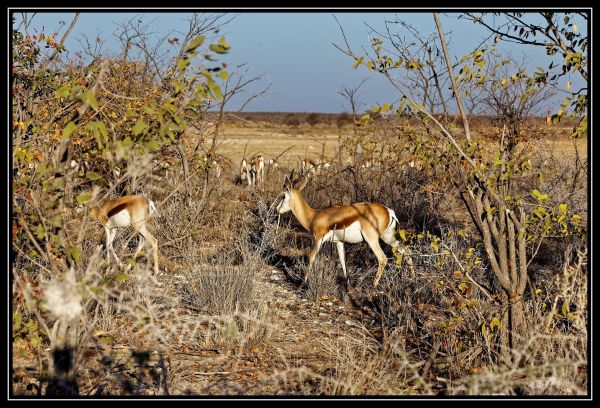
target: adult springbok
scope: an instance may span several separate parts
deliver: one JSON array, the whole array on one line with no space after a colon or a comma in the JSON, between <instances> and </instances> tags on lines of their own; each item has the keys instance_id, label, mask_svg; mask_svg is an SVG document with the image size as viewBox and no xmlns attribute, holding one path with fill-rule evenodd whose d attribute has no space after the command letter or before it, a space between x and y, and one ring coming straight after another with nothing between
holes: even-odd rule
<instances>
[{"instance_id":1,"label":"adult springbok","mask_svg":"<svg viewBox=\"0 0 600 408\"><path fill-rule=\"evenodd\" d=\"M248 185L252 184L251 183L250 172L250 167L247 160L243 158L240 164L240 179L242 183L246 180L248 181Z\"/></svg>"},{"instance_id":2,"label":"adult springbok","mask_svg":"<svg viewBox=\"0 0 600 408\"><path fill-rule=\"evenodd\" d=\"M373 286L377 287L387 263L387 258L379 244L380 238L390 246L395 247L399 246L399 241L395 239L395 227L399 223L394 211L378 203L361 203L317 209L312 208L306 201L301 193L308 181L306 174L302 174L294 181L293 170L291 175L286 177L284 184L284 197L276 210L281 214L291 211L305 229L312 233L314 242L309 255L308 269L310 269L323 243L327 241L335 242L336 244L345 279L347 280L347 273L345 263L344 243L357 243L366 241L378 259L378 267Z\"/></svg>"},{"instance_id":3,"label":"adult springbok","mask_svg":"<svg viewBox=\"0 0 600 408\"><path fill-rule=\"evenodd\" d=\"M155 204L149 198L144 195L127 195L114 199L105 201L102 205L91 208L90 216L100 222L105 227L106 237L107 261L110 261L110 252L121 266L121 263L112 245L118 228L132 227L141 235L137 249L134 256L134 260L143 246L146 238L150 243L153 249L154 265L154 272L158 274L158 246L157 239L146 229L146 222L154 215L158 214Z\"/></svg>"},{"instance_id":4,"label":"adult springbok","mask_svg":"<svg viewBox=\"0 0 600 408\"><path fill-rule=\"evenodd\" d=\"M262 185L264 181L265 165L264 157L262 154L258 154L251 157L250 162L250 168L252 179L252 185Z\"/></svg>"}]
</instances>

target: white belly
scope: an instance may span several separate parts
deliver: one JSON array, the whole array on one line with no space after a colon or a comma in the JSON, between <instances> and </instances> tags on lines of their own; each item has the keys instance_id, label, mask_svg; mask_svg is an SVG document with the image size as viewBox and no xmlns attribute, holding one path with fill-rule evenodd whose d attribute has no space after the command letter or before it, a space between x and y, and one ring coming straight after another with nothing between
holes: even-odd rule
<instances>
[{"instance_id":1,"label":"white belly","mask_svg":"<svg viewBox=\"0 0 600 408\"><path fill-rule=\"evenodd\" d=\"M361 235L360 222L356 221L344 229L338 229L329 231L326 235L324 239L325 241L329 240L332 242L336 242L357 243L365 241L362 234Z\"/></svg>"},{"instance_id":2,"label":"white belly","mask_svg":"<svg viewBox=\"0 0 600 408\"><path fill-rule=\"evenodd\" d=\"M112 227L129 227L131 224L131 218L128 211L125 209L113 215L109 218L109 226Z\"/></svg>"}]
</instances>

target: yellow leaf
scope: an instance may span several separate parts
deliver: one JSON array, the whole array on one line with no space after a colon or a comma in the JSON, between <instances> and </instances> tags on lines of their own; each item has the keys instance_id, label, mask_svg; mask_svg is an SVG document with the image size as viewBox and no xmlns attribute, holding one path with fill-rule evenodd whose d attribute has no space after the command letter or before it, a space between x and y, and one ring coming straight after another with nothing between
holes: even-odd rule
<instances>
[{"instance_id":1,"label":"yellow leaf","mask_svg":"<svg viewBox=\"0 0 600 408\"><path fill-rule=\"evenodd\" d=\"M507 84L507 80L505 77L503 80L502 78L501 84L504 88Z\"/></svg>"},{"instance_id":2,"label":"yellow leaf","mask_svg":"<svg viewBox=\"0 0 600 408\"><path fill-rule=\"evenodd\" d=\"M572 85L571 81L569 81L566 86L567 89L571 89Z\"/></svg>"}]
</instances>

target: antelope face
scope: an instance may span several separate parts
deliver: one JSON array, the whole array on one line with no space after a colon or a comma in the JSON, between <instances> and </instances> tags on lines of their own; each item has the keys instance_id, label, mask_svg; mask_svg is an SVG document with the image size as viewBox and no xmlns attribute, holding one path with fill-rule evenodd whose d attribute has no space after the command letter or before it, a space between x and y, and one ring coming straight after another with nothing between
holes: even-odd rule
<instances>
[{"instance_id":1,"label":"antelope face","mask_svg":"<svg viewBox=\"0 0 600 408\"><path fill-rule=\"evenodd\" d=\"M291 204L290 206L291 197L291 193L287 188L284 192L284 197L277 207L278 214L282 214L287 212L291 210Z\"/></svg>"},{"instance_id":2,"label":"antelope face","mask_svg":"<svg viewBox=\"0 0 600 408\"><path fill-rule=\"evenodd\" d=\"M292 178L286 176L284 183L284 189L283 193L284 197L277 207L278 214L282 214L286 212L291 211L291 206L293 183L292 184L293 174L292 170Z\"/></svg>"}]
</instances>

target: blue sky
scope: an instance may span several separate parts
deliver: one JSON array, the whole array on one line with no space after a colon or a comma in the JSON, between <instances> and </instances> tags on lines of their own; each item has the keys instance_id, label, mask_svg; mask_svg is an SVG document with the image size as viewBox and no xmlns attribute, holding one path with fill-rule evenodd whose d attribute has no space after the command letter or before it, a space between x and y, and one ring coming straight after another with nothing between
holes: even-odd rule
<instances>
[{"instance_id":1,"label":"blue sky","mask_svg":"<svg viewBox=\"0 0 600 408\"><path fill-rule=\"evenodd\" d=\"M399 95L382 76L370 73L364 69L352 70L352 59L334 48L332 43L343 44L342 36L331 12L308 13L250 12L235 12L236 17L221 32L232 47L231 52L221 59L231 66L245 62L250 76L266 73L262 86L268 82L272 84L268 93L247 106L246 110L255 111L341 112L348 111L349 107L338 93L342 86L356 86L365 78L369 78L361 88L360 99L363 103L362 110L374 104L399 100ZM188 14L171 12L155 13L143 13L82 13L66 45L68 50L74 55L74 51L81 48L80 40L84 34L93 40L98 34L104 41L104 51L109 54L118 52L120 44L114 35L118 23L122 23L137 14L143 21L152 22L152 28L158 38L173 29L181 32L173 34L180 37L187 24L185 19ZM489 33L479 26L465 20L457 20L456 15L442 14L440 18L446 32L450 32L449 53L458 56L471 52ZM334 12L343 27L351 46L357 51L368 45L368 28L365 23L375 28L383 28L385 19L394 19L394 13L338 12ZM70 22L74 13L53 13L43 12L34 16L29 32L44 30L46 34L58 30L60 36L65 28L59 21ZM505 45L504 49L516 56L526 53L531 67L547 66L549 61L542 48ZM399 12L398 17L420 29L424 34L436 31L431 13ZM570 79L577 85L579 78L574 74Z\"/></svg>"}]
</instances>

